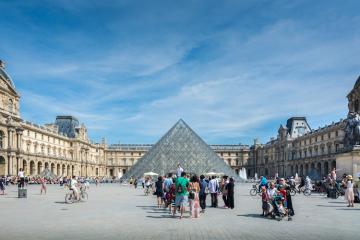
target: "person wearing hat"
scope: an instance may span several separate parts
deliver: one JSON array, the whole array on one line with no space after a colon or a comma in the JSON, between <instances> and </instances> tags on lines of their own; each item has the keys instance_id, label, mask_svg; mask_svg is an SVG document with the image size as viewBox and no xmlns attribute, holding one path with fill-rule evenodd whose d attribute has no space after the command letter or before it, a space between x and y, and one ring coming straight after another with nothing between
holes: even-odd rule
<instances>
[{"instance_id":1,"label":"person wearing hat","mask_svg":"<svg viewBox=\"0 0 360 240\"><path fill-rule=\"evenodd\" d=\"M354 199L353 182L353 177L350 175L348 175L347 178L347 185L346 185L347 187L345 193L345 198L348 202L348 206L346 207L354 207Z\"/></svg>"}]
</instances>

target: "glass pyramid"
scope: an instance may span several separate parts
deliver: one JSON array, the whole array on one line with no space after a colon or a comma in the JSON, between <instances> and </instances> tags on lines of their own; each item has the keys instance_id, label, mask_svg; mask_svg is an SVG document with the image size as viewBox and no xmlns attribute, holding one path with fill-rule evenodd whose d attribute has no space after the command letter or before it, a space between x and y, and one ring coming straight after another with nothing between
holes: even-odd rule
<instances>
[{"instance_id":1,"label":"glass pyramid","mask_svg":"<svg viewBox=\"0 0 360 240\"><path fill-rule=\"evenodd\" d=\"M190 128L181 118L155 145L126 172L123 178L127 179L131 177L142 177L145 172L154 172L161 175L165 175L171 172L175 172L178 163L180 163L185 172L198 175L210 172L223 173L226 175L235 177L237 179L236 173Z\"/></svg>"}]
</instances>

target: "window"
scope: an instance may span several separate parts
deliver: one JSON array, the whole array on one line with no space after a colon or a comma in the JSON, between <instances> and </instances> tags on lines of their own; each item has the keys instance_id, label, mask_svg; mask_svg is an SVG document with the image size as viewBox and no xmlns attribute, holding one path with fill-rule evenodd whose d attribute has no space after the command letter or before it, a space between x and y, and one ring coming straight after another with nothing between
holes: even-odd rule
<instances>
[{"instance_id":1,"label":"window","mask_svg":"<svg viewBox=\"0 0 360 240\"><path fill-rule=\"evenodd\" d=\"M4 142L4 138L5 136L3 131L0 131L0 147L1 149L4 148L4 144L3 146Z\"/></svg>"},{"instance_id":2,"label":"window","mask_svg":"<svg viewBox=\"0 0 360 240\"><path fill-rule=\"evenodd\" d=\"M13 100L11 99L9 99L8 106L8 110L9 112L13 112Z\"/></svg>"},{"instance_id":3,"label":"window","mask_svg":"<svg viewBox=\"0 0 360 240\"><path fill-rule=\"evenodd\" d=\"M338 137L339 136L338 129L335 133L336 137Z\"/></svg>"},{"instance_id":4,"label":"window","mask_svg":"<svg viewBox=\"0 0 360 240\"><path fill-rule=\"evenodd\" d=\"M331 137L331 133L328 133L328 139L332 138Z\"/></svg>"}]
</instances>

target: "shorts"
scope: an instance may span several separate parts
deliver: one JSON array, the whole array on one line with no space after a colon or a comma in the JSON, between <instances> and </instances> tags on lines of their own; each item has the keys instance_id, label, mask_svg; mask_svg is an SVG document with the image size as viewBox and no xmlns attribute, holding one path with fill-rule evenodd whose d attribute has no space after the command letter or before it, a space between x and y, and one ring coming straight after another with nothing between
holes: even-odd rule
<instances>
[{"instance_id":1,"label":"shorts","mask_svg":"<svg viewBox=\"0 0 360 240\"><path fill-rule=\"evenodd\" d=\"M188 197L186 194L185 196L181 195L177 195L175 199L175 204L178 208L178 206L185 207L187 204L188 206Z\"/></svg>"},{"instance_id":2,"label":"shorts","mask_svg":"<svg viewBox=\"0 0 360 240\"><path fill-rule=\"evenodd\" d=\"M155 195L159 198L163 198L164 197L164 193L159 191L155 192Z\"/></svg>"}]
</instances>

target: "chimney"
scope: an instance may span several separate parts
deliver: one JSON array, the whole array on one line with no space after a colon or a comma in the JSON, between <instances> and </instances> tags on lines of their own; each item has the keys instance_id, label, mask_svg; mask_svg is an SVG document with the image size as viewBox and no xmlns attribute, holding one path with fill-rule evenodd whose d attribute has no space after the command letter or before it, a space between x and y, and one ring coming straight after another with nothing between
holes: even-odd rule
<instances>
[{"instance_id":1,"label":"chimney","mask_svg":"<svg viewBox=\"0 0 360 240\"><path fill-rule=\"evenodd\" d=\"M0 60L0 68L5 69L5 62L2 60Z\"/></svg>"}]
</instances>

